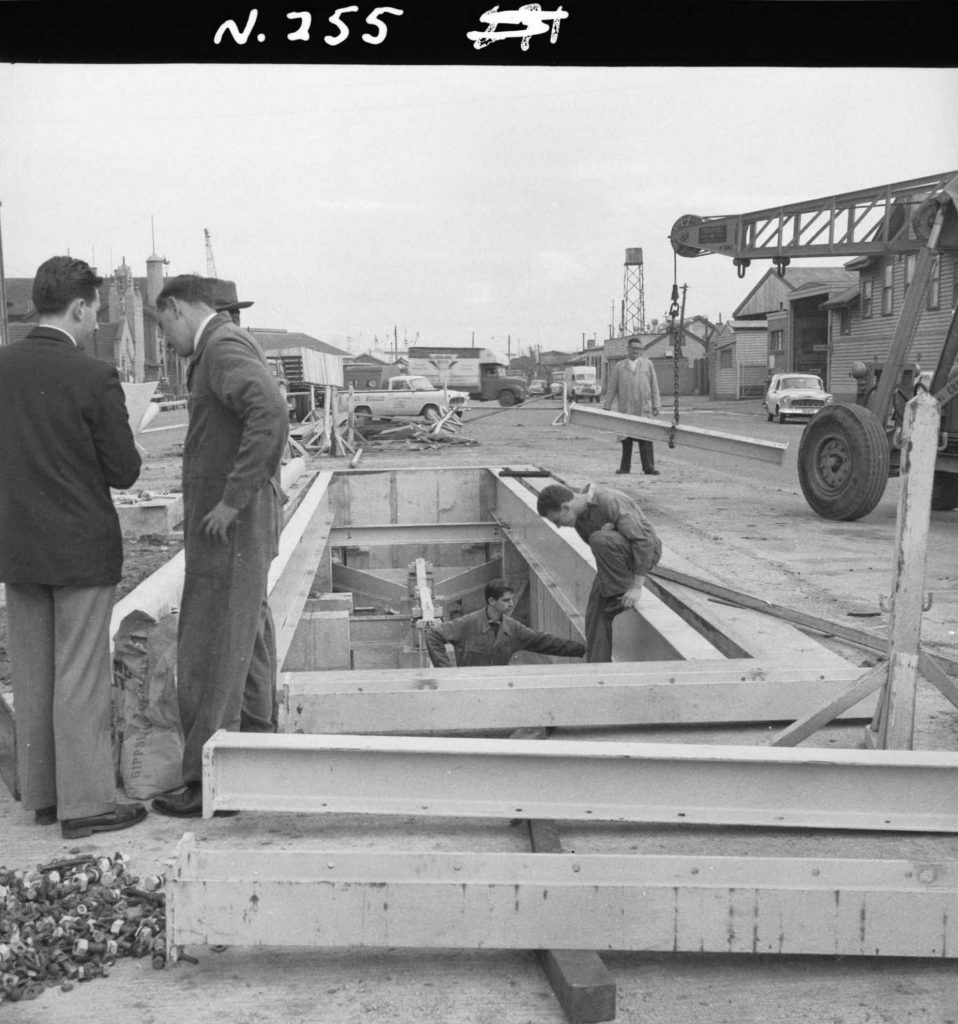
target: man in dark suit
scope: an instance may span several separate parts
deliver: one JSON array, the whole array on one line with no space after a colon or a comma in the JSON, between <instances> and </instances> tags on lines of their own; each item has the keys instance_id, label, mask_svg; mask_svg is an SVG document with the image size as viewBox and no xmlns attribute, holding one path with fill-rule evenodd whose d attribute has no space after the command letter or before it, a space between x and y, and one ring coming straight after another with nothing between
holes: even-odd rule
<instances>
[{"instance_id":1,"label":"man in dark suit","mask_svg":"<svg viewBox=\"0 0 958 1024\"><path fill-rule=\"evenodd\" d=\"M84 261L54 256L39 267L33 284L33 303L39 315L38 325L21 343L0 347L0 578L5 584L22 800L39 825L60 821L62 837L71 839L132 826L147 815L143 804L117 804L111 740L111 667L109 630L116 586L122 576L122 538L109 487L130 488L141 468L116 368L82 351L96 330L100 279Z\"/></svg>"},{"instance_id":2,"label":"man in dark suit","mask_svg":"<svg viewBox=\"0 0 958 1024\"><path fill-rule=\"evenodd\" d=\"M257 341L224 313L216 313L213 279L183 275L168 279L155 301L163 335L181 357L188 358L189 424L183 452L185 577L180 609L177 670L179 710L184 731L183 788L154 798L153 809L180 818L202 814L202 746L216 730L275 732L276 651L272 617L266 597L269 564L277 553L282 524L281 462L288 434L287 405Z\"/></svg>"}]
</instances>

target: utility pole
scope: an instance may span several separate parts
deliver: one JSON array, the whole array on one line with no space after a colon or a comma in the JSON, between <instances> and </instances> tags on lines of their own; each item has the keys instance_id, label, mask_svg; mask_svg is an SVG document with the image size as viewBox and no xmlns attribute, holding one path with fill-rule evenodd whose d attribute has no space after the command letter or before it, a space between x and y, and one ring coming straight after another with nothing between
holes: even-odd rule
<instances>
[{"instance_id":1,"label":"utility pole","mask_svg":"<svg viewBox=\"0 0 958 1024\"><path fill-rule=\"evenodd\" d=\"M2 226L0 226L0 345L4 345L9 344L7 307L5 287L5 276L3 258L2 233ZM2 203L0 203L0 208L2 208Z\"/></svg>"}]
</instances>

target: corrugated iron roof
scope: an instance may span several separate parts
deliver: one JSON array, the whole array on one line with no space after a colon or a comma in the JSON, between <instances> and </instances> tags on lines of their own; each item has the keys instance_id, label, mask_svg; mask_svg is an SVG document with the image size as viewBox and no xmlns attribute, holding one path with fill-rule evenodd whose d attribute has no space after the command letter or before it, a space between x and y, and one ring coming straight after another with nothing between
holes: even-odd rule
<instances>
[{"instance_id":1,"label":"corrugated iron roof","mask_svg":"<svg viewBox=\"0 0 958 1024\"><path fill-rule=\"evenodd\" d=\"M247 329L261 346L265 352L272 352L292 348L304 348L319 352L352 359L352 354L301 332L294 332L278 329Z\"/></svg>"}]
</instances>

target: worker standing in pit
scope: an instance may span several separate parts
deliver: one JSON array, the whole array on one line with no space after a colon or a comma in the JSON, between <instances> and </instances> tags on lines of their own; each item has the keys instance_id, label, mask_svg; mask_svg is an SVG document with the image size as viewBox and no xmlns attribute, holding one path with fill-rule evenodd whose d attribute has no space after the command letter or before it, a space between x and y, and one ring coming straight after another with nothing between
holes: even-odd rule
<instances>
[{"instance_id":1,"label":"worker standing in pit","mask_svg":"<svg viewBox=\"0 0 958 1024\"><path fill-rule=\"evenodd\" d=\"M483 608L450 621L437 624L426 631L425 643L432 664L437 667L449 667L449 659L444 644L451 643L455 651L457 667L506 665L517 651L528 650L542 654L581 659L585 651L584 645L577 641L563 639L554 635L533 630L510 616L515 603L514 589L502 578L490 581L484 589L485 603Z\"/></svg>"},{"instance_id":2,"label":"worker standing in pit","mask_svg":"<svg viewBox=\"0 0 958 1024\"><path fill-rule=\"evenodd\" d=\"M612 626L615 615L638 606L645 579L661 558L662 545L654 529L636 503L627 494L612 488L598 487L591 483L579 492L559 484L548 485L540 492L537 502L537 512L558 527L574 527L581 538L589 544L596 561L596 576L589 595L586 612L586 661L591 662L610 662L612 652Z\"/></svg>"},{"instance_id":3,"label":"worker standing in pit","mask_svg":"<svg viewBox=\"0 0 958 1024\"><path fill-rule=\"evenodd\" d=\"M609 378L603 408L610 411L614 402L619 413L637 416L657 416L661 408L661 401L655 368L649 359L642 355L642 343L638 337L630 337L627 344L628 357L620 360L614 367ZM617 474L628 474L631 470L633 443L638 443L642 470L646 475L658 475L660 471L655 468L653 441L625 436L619 436L622 451L620 465Z\"/></svg>"},{"instance_id":4,"label":"worker standing in pit","mask_svg":"<svg viewBox=\"0 0 958 1024\"><path fill-rule=\"evenodd\" d=\"M276 649L273 623L267 599L268 567L277 553L282 524L281 460L288 433L287 408L262 351L252 335L236 325L227 313L216 313L212 279L183 275L169 279L155 301L163 334L180 356L190 359L187 376L189 395L189 425L183 452L185 578L180 610L177 665L179 710L184 733L183 788L154 798L153 808L163 814L189 818L202 814L202 746L216 730L275 732Z\"/></svg>"}]
</instances>

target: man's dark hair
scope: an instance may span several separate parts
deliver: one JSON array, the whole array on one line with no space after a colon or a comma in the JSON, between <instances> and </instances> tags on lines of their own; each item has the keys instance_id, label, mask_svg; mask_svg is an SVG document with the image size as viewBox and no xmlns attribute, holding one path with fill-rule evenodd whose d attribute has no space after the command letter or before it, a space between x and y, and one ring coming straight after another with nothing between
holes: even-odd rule
<instances>
[{"instance_id":1,"label":"man's dark hair","mask_svg":"<svg viewBox=\"0 0 958 1024\"><path fill-rule=\"evenodd\" d=\"M34 307L40 315L63 313L75 299L80 298L87 303L95 302L97 290L103 281L86 262L66 256L56 256L47 260L38 268L33 282L32 297Z\"/></svg>"},{"instance_id":2,"label":"man's dark hair","mask_svg":"<svg viewBox=\"0 0 958 1024\"><path fill-rule=\"evenodd\" d=\"M170 299L175 298L183 302L194 304L204 304L215 310L215 299L214 288L212 279L193 274L185 274L169 278L155 300L155 304L158 311L166 310Z\"/></svg>"},{"instance_id":3,"label":"man's dark hair","mask_svg":"<svg viewBox=\"0 0 958 1024\"><path fill-rule=\"evenodd\" d=\"M551 512L559 511L562 505L573 498L574 492L566 486L559 484L549 484L539 493L537 501L537 511L540 516L546 516Z\"/></svg>"},{"instance_id":4,"label":"man's dark hair","mask_svg":"<svg viewBox=\"0 0 958 1024\"><path fill-rule=\"evenodd\" d=\"M515 588L508 583L504 578L498 578L490 581L486 584L484 592L486 603L490 600L497 600L507 593L514 593Z\"/></svg>"}]
</instances>

